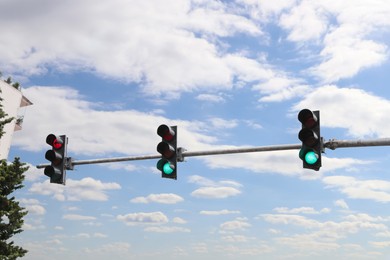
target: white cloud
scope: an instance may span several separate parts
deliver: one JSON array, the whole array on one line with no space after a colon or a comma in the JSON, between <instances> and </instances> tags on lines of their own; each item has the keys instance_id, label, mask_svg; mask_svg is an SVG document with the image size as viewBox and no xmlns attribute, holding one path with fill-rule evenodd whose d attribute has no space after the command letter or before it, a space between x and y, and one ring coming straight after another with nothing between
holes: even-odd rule
<instances>
[{"instance_id":1,"label":"white cloud","mask_svg":"<svg viewBox=\"0 0 390 260\"><path fill-rule=\"evenodd\" d=\"M63 219L75 221L80 221L95 220L96 218L97 217L89 216L74 214L67 214L63 216Z\"/></svg>"},{"instance_id":2,"label":"white cloud","mask_svg":"<svg viewBox=\"0 0 390 260\"><path fill-rule=\"evenodd\" d=\"M387 119L390 112L390 100L377 96L360 89L350 88L339 88L333 85L327 85L319 88L305 96L306 97L292 108L297 111L303 108L310 108L314 110L320 109L321 113L321 126L336 128L346 128L349 135L356 137L374 136L381 137L387 137L390 130L390 123Z\"/></svg>"},{"instance_id":3,"label":"white cloud","mask_svg":"<svg viewBox=\"0 0 390 260\"><path fill-rule=\"evenodd\" d=\"M340 35L350 34L355 35L359 33L355 31L349 32L343 30L335 35L328 35L325 42L329 45L322 50L321 54L324 58L325 61L319 65L312 68L311 71L322 78L327 82L334 82L344 78L350 78L354 76L363 69L378 65L386 60L388 49L386 45L377 43L371 40L353 39L355 38L341 40L339 39Z\"/></svg>"},{"instance_id":4,"label":"white cloud","mask_svg":"<svg viewBox=\"0 0 390 260\"><path fill-rule=\"evenodd\" d=\"M368 162L351 158L333 158L322 156L323 167L319 173L314 175L312 171L307 171L302 168L302 163L298 155L299 150L293 150L266 152L258 152L243 154L237 154L221 155L205 158L206 163L212 168L235 169L244 169L255 172L262 173L277 173L288 176L297 176L303 179L320 179L324 173L338 169L346 168L350 168L353 166L370 163ZM221 148L222 149L227 149L240 148L230 146ZM249 148L247 147L239 147L242 148Z\"/></svg>"},{"instance_id":5,"label":"white cloud","mask_svg":"<svg viewBox=\"0 0 390 260\"><path fill-rule=\"evenodd\" d=\"M76 238L89 239L91 236L89 234L85 233L80 233L75 236Z\"/></svg>"},{"instance_id":6,"label":"white cloud","mask_svg":"<svg viewBox=\"0 0 390 260\"><path fill-rule=\"evenodd\" d=\"M318 3L310 1L302 1L299 5L295 6L287 13L281 15L279 23L281 27L289 31L288 40L298 42L306 41L311 40L318 40L327 29L328 20L323 9L321 11L321 7Z\"/></svg>"},{"instance_id":7,"label":"white cloud","mask_svg":"<svg viewBox=\"0 0 390 260\"><path fill-rule=\"evenodd\" d=\"M62 185L51 184L48 179L42 183L33 183L29 191L36 194L45 195L52 195L56 199L62 201L68 200L69 201L89 200L100 201L108 201L108 196L105 191L112 190L117 190L121 188L120 184L114 183L104 183L98 180L88 177L80 180L76 180L68 179L66 187Z\"/></svg>"},{"instance_id":8,"label":"white cloud","mask_svg":"<svg viewBox=\"0 0 390 260\"><path fill-rule=\"evenodd\" d=\"M220 225L220 228L222 232L223 233L227 231L242 230L244 230L251 227L251 224L247 222L247 219L245 218L237 218L236 220L230 221L225 222Z\"/></svg>"},{"instance_id":9,"label":"white cloud","mask_svg":"<svg viewBox=\"0 0 390 260\"><path fill-rule=\"evenodd\" d=\"M341 199L334 201L334 205L339 207L343 209L349 209L349 207L347 203L346 204L345 200Z\"/></svg>"},{"instance_id":10,"label":"white cloud","mask_svg":"<svg viewBox=\"0 0 390 260\"><path fill-rule=\"evenodd\" d=\"M93 237L100 238L107 238L107 235L100 233L97 232L93 234Z\"/></svg>"},{"instance_id":11,"label":"white cloud","mask_svg":"<svg viewBox=\"0 0 390 260\"><path fill-rule=\"evenodd\" d=\"M215 186L217 185L216 182L215 182L210 179L206 178L202 176L197 175L193 175L187 178L189 183L194 183L203 186Z\"/></svg>"},{"instance_id":12,"label":"white cloud","mask_svg":"<svg viewBox=\"0 0 390 260\"><path fill-rule=\"evenodd\" d=\"M311 207L306 207L294 208L290 209L286 207L276 207L278 208L274 208L273 210L279 213L288 214L318 214L329 213L330 211L330 209L326 208L324 208L319 211Z\"/></svg>"},{"instance_id":13,"label":"white cloud","mask_svg":"<svg viewBox=\"0 0 390 260\"><path fill-rule=\"evenodd\" d=\"M130 200L130 202L135 203L152 203L150 202L165 204L175 204L184 201L184 200L181 196L171 193L164 193L162 194L151 194L146 197L137 197Z\"/></svg>"},{"instance_id":14,"label":"white cloud","mask_svg":"<svg viewBox=\"0 0 390 260\"><path fill-rule=\"evenodd\" d=\"M191 196L198 198L211 199L222 199L241 194L241 192L238 188L242 187L242 185L235 181L228 180L218 181L214 181L210 179L198 175L194 175L189 177L189 182L197 184L201 186L206 186L197 189L192 192Z\"/></svg>"},{"instance_id":15,"label":"white cloud","mask_svg":"<svg viewBox=\"0 0 390 260\"><path fill-rule=\"evenodd\" d=\"M123 221L125 224L130 226L142 224L163 224L168 223L168 218L164 213L160 212L152 212L148 213L140 212L138 213L131 213L124 215L118 215L117 218L119 221Z\"/></svg>"},{"instance_id":16,"label":"white cloud","mask_svg":"<svg viewBox=\"0 0 390 260\"><path fill-rule=\"evenodd\" d=\"M210 187L226 186L241 187L243 186L239 183L235 181L229 180L215 181L205 177L197 175L193 175L189 177L188 180L189 183L193 183L202 186L212 186Z\"/></svg>"},{"instance_id":17,"label":"white cloud","mask_svg":"<svg viewBox=\"0 0 390 260\"><path fill-rule=\"evenodd\" d=\"M34 151L49 149L44 140L48 133L65 134L69 137L68 153L76 154L97 155L116 153L129 155L143 153L148 154L155 153L155 146L159 139L155 132L160 122L172 122L172 120L154 114L132 110L122 110L114 111L98 110L96 104L85 100L76 90L62 87L31 87L24 90L24 95L28 96L35 104L29 108L29 115L25 117L23 125L24 129L14 137L13 144L25 150ZM200 129L204 127L198 127L199 122L180 121L174 123L180 125L180 134L178 141L185 147L191 147L195 149L208 148L217 138L194 131L192 129ZM127 170L133 170L133 166L122 165L113 167L123 167ZM135 133L143 133L134 138L129 138ZM56 117L56 125L51 121ZM95 129L102 129L100 132Z\"/></svg>"},{"instance_id":18,"label":"white cloud","mask_svg":"<svg viewBox=\"0 0 390 260\"><path fill-rule=\"evenodd\" d=\"M93 72L106 77L137 83L147 95L164 97L169 99L178 97L181 92L204 91L210 92L222 90L228 90L246 83L259 83L256 88L265 96L260 101L279 101L293 98L308 88L301 80L288 76L284 72L269 65L264 55L242 51L230 52L225 44L216 39L220 37L232 36L244 33L258 40L263 34L257 22L250 20L240 7L235 8L221 2L211 6L209 2L199 3L184 0L174 2L175 8L167 8L159 2L152 4L134 0L130 5L117 0L107 3L94 4L92 8L88 2L74 4L69 2L63 3L62 9L45 2L45 14L34 15L38 10L32 7L30 14L21 19L16 6L10 5L4 8L13 19L0 20L5 27L13 27L12 31L7 31L2 47L9 50L0 53L0 60L13 61L1 66L11 73L26 75L47 73L47 67L54 67L58 70L67 71L71 70ZM263 13L278 12L291 5L292 1L274 6L264 2L259 6ZM214 102L223 102L224 98L219 94L200 94L196 99ZM68 10L77 10L72 13L72 19L77 25L68 20ZM63 38L73 39L63 45ZM25 28L24 24L29 24L29 30ZM84 13L88 11L88 20ZM258 55L261 58L251 58Z\"/></svg>"},{"instance_id":19,"label":"white cloud","mask_svg":"<svg viewBox=\"0 0 390 260\"><path fill-rule=\"evenodd\" d=\"M225 102L225 98L219 95L211 94L200 94L195 98L198 100L209 102L217 103L221 103Z\"/></svg>"},{"instance_id":20,"label":"white cloud","mask_svg":"<svg viewBox=\"0 0 390 260\"><path fill-rule=\"evenodd\" d=\"M266 21L272 17L277 16L284 10L291 8L296 2L296 0L275 0L271 2L266 0L240 0L237 2L245 4L246 7L249 8L249 12L252 18L259 20L264 20Z\"/></svg>"},{"instance_id":21,"label":"white cloud","mask_svg":"<svg viewBox=\"0 0 390 260\"><path fill-rule=\"evenodd\" d=\"M39 205L27 205L25 206L29 214L44 215L46 212L46 210L43 206Z\"/></svg>"},{"instance_id":22,"label":"white cloud","mask_svg":"<svg viewBox=\"0 0 390 260\"><path fill-rule=\"evenodd\" d=\"M77 238L87 239L92 238L107 238L107 235L101 233L97 233L97 232L93 234L84 233L80 233L75 236Z\"/></svg>"},{"instance_id":23,"label":"white cloud","mask_svg":"<svg viewBox=\"0 0 390 260\"><path fill-rule=\"evenodd\" d=\"M223 210L215 211L211 211L203 210L199 212L199 214L204 215L217 216L221 215L236 214L240 214L240 211L234 211L225 209Z\"/></svg>"},{"instance_id":24,"label":"white cloud","mask_svg":"<svg viewBox=\"0 0 390 260\"><path fill-rule=\"evenodd\" d=\"M369 244L377 248L383 248L390 247L390 241L370 241Z\"/></svg>"},{"instance_id":25,"label":"white cloud","mask_svg":"<svg viewBox=\"0 0 390 260\"><path fill-rule=\"evenodd\" d=\"M305 84L305 80L292 76L267 64L266 58L262 57L258 58L258 60L254 60L244 57L235 55L231 55L226 58L232 69L235 70L241 83L252 83L252 90L258 91L262 96L259 101L264 102L273 102L287 100L297 96L299 96L306 92L309 87Z\"/></svg>"},{"instance_id":26,"label":"white cloud","mask_svg":"<svg viewBox=\"0 0 390 260\"><path fill-rule=\"evenodd\" d=\"M339 222L327 220L323 222L303 216L288 214L263 214L259 217L270 223L277 225L283 224L284 225L289 225L303 227L307 230L312 230L312 233L298 234L288 238L288 240L294 237L311 238L312 241L316 243L327 242L331 242L333 243L338 240L344 238L349 234L355 234L360 231L364 230L377 231L385 231L389 229L383 222L388 220L379 217L375 217L365 214L347 215L344 220ZM311 244L310 239L303 239L304 243L308 246Z\"/></svg>"},{"instance_id":27,"label":"white cloud","mask_svg":"<svg viewBox=\"0 0 390 260\"><path fill-rule=\"evenodd\" d=\"M186 224L187 222L187 221L179 217L174 217L172 220L173 223L180 224Z\"/></svg>"},{"instance_id":28,"label":"white cloud","mask_svg":"<svg viewBox=\"0 0 390 260\"><path fill-rule=\"evenodd\" d=\"M245 124L249 127L253 129L261 129L263 128L262 125L259 124L251 120L244 120Z\"/></svg>"},{"instance_id":29,"label":"white cloud","mask_svg":"<svg viewBox=\"0 0 390 260\"><path fill-rule=\"evenodd\" d=\"M126 163L121 163L117 162L115 163L106 163L103 165L109 168L109 169L120 170L129 171L131 172L136 170L139 169L139 166L136 166L132 164Z\"/></svg>"},{"instance_id":30,"label":"white cloud","mask_svg":"<svg viewBox=\"0 0 390 260\"><path fill-rule=\"evenodd\" d=\"M383 180L359 180L354 177L344 176L329 176L322 179L322 180L327 187L336 189L345 194L350 198L357 199L368 199L380 202L390 202L390 182Z\"/></svg>"},{"instance_id":31,"label":"white cloud","mask_svg":"<svg viewBox=\"0 0 390 260\"><path fill-rule=\"evenodd\" d=\"M96 110L96 105L85 100L76 90L67 88L32 87L25 90L26 94L34 103L24 121L24 129L16 135L13 141L14 145L23 149L35 151L39 149L48 149L44 141L48 133L67 134L69 139L68 154L74 157L74 154L97 155L116 153L129 155L142 153L147 154L155 153L155 145L159 141L155 131L158 126L158 122L172 122L172 120L156 115L132 110L112 111L104 111ZM257 172L275 172L290 175L306 175L298 161L296 151L280 151L276 152L233 155L237 158L233 161L231 155L222 155L202 158L210 168L237 168L246 169ZM206 123L185 121L175 121L174 123L180 126L180 133L178 141L182 147L190 148L194 151L199 150L232 149L241 148L236 146L219 146L213 145L219 137L204 133ZM324 161L330 160L323 169L330 170L347 167L357 160L329 158L324 157ZM54 192L58 200L65 200L60 188ZM134 138L126 138L134 132L143 133ZM322 118L325 125L325 121L328 111L324 111ZM52 119L58 116L56 125L52 125ZM326 99L322 98L317 104L324 104ZM337 107L338 116L340 110L346 107ZM194 129L203 129L202 132L194 132ZM123 166L128 170L133 170L133 167ZM98 196L97 199L105 199L105 197ZM306 104L308 100L297 105ZM97 129L104 129L104 131L94 131ZM273 161L280 163L274 164L269 164ZM357 121L349 121L354 125ZM367 127L363 128L367 132ZM127 131L132 128L132 132Z\"/></svg>"},{"instance_id":32,"label":"white cloud","mask_svg":"<svg viewBox=\"0 0 390 260\"><path fill-rule=\"evenodd\" d=\"M274 11L261 2L262 9L258 1L254 1L246 0L245 2L253 8L251 13L262 13L264 18L264 13L270 13L275 15L279 26L287 32L287 39L297 43L298 47L305 50L303 52L307 55L308 51L320 59L318 64L316 64L309 70L315 75L327 82L334 82L340 79L352 77L358 73L363 69L378 65L388 59L388 47L385 45L386 39L382 32L386 32L390 23L387 18L390 14L390 9L387 0L380 0L373 2L368 0L333 2L335 1L300 1L295 5L292 4L296 1L287 1L284 5L276 4ZM322 49L318 57L316 52L318 47ZM270 10L268 12L263 9Z\"/></svg>"},{"instance_id":33,"label":"white cloud","mask_svg":"<svg viewBox=\"0 0 390 260\"><path fill-rule=\"evenodd\" d=\"M337 80L341 78L353 76L362 69L380 64L387 59L388 54L386 45L380 42L381 37L375 38L375 32L382 32L390 23L385 17L390 16L390 9L387 0L381 0L374 3L371 1L362 0L358 1L350 1L342 3L327 3L324 7L336 15L338 26L328 33L325 39L325 47L320 54L324 57L324 62L313 70L320 76L328 80Z\"/></svg>"},{"instance_id":34,"label":"white cloud","mask_svg":"<svg viewBox=\"0 0 390 260\"><path fill-rule=\"evenodd\" d=\"M100 246L96 248L86 248L84 252L95 257L98 255L100 256L104 253L103 257L105 258L116 257L125 258L130 256L126 253L130 253L131 246L129 243L123 242L117 242L113 243L107 243L102 245L98 245Z\"/></svg>"},{"instance_id":35,"label":"white cloud","mask_svg":"<svg viewBox=\"0 0 390 260\"><path fill-rule=\"evenodd\" d=\"M29 168L24 174L25 176L25 180L31 182L36 181L44 177L44 175L42 175L42 171L38 169L33 165L27 163L26 166L30 167Z\"/></svg>"},{"instance_id":36,"label":"white cloud","mask_svg":"<svg viewBox=\"0 0 390 260\"><path fill-rule=\"evenodd\" d=\"M147 232L164 233L170 233L183 232L187 233L191 232L191 230L187 228L171 226L150 226L152 227L147 227L143 230Z\"/></svg>"},{"instance_id":37,"label":"white cloud","mask_svg":"<svg viewBox=\"0 0 390 260\"><path fill-rule=\"evenodd\" d=\"M250 241L256 239L252 237L249 237L241 235L227 235L229 236L224 236L223 235L222 240L230 243L245 243Z\"/></svg>"},{"instance_id":38,"label":"white cloud","mask_svg":"<svg viewBox=\"0 0 390 260\"><path fill-rule=\"evenodd\" d=\"M220 118L210 118L209 120L209 124L210 122L212 128L216 129L220 129L233 128L237 127L238 123L237 120L227 120Z\"/></svg>"},{"instance_id":39,"label":"white cloud","mask_svg":"<svg viewBox=\"0 0 390 260\"><path fill-rule=\"evenodd\" d=\"M164 89L172 94L176 91L188 91L199 88L230 88L232 78L234 73L226 64L217 42L205 38L223 37L241 33L257 36L261 34L258 26L243 15L236 14L235 8L228 8L222 3L212 5L199 2L195 4L186 0L166 2L153 1L149 2L136 0L129 3L119 0L96 4L92 1L76 2L67 1L58 6L44 0L34 6L24 5L25 10L29 10L28 15L21 11L17 2L2 5L1 10L7 10L7 15L2 12L0 22L6 27L14 30L3 30L4 36L0 50L8 49L8 51L0 51L1 60L13 61L1 64L9 71L31 74L45 73L47 65L53 65L62 70L74 70L95 71L99 74L128 81L133 81L143 84L145 93L154 94L162 94ZM73 39L64 44L64 39ZM206 37L196 37L197 33ZM30 24L27 29L24 24Z\"/></svg>"},{"instance_id":40,"label":"white cloud","mask_svg":"<svg viewBox=\"0 0 390 260\"><path fill-rule=\"evenodd\" d=\"M198 198L213 199L222 199L238 195L242 192L237 189L232 187L202 187L198 189L197 189L191 193L191 196Z\"/></svg>"},{"instance_id":41,"label":"white cloud","mask_svg":"<svg viewBox=\"0 0 390 260\"><path fill-rule=\"evenodd\" d=\"M97 111L94 104L84 100L76 90L67 88L32 87L27 89L25 95L35 102L24 121L24 128L13 140L15 146L28 150L48 149L44 141L47 134L52 133L67 134L69 139L68 154L72 156L76 154L97 155L115 153L127 154L142 153L148 154L155 153L155 146L158 141L158 136L154 133L157 126L156 122L171 122L172 120L156 115L131 110L119 111ZM299 175L304 174L297 158L297 153L290 151L234 155L237 160L231 160L231 156L225 155L201 158L212 168L242 168L257 172L276 172L291 175ZM180 135L177 141L184 147L189 147L193 150L204 150L240 148L236 146L217 146L213 145L217 137L199 132L194 132L193 129L204 129L205 123L185 121L177 121L174 123L180 126ZM333 169L346 167L354 162L347 159L328 159L333 161L326 166ZM65 200L61 188L52 192L60 200ZM134 132L143 133L136 138L126 138ZM59 116L56 125L51 124L53 116ZM281 162L277 164L269 164L270 161ZM133 167L123 166L132 171ZM104 129L104 131L95 131L95 129ZM98 195L97 199L106 199ZM127 131L132 128L132 132ZM150 137L154 135L156 139Z\"/></svg>"}]
</instances>

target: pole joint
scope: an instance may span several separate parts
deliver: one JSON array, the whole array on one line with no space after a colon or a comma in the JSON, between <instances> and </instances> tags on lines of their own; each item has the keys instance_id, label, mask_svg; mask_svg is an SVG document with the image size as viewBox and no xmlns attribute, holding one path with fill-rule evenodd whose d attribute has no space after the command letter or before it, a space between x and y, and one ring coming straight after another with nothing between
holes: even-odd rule
<instances>
[{"instance_id":1,"label":"pole joint","mask_svg":"<svg viewBox=\"0 0 390 260\"><path fill-rule=\"evenodd\" d=\"M181 147L180 146L177 150L177 161L180 162L184 162L184 159L183 152L187 151L185 148Z\"/></svg>"}]
</instances>

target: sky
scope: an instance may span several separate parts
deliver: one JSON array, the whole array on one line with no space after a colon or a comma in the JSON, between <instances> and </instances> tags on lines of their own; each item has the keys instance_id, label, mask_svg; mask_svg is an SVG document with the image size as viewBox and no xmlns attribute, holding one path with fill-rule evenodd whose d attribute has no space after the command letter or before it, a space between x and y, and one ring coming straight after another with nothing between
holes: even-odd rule
<instances>
[{"instance_id":1,"label":"sky","mask_svg":"<svg viewBox=\"0 0 390 260\"><path fill-rule=\"evenodd\" d=\"M324 151L320 172L304 169L297 150L191 157L177 164L178 180L164 179L156 168L157 159L77 166L67 173L66 185L52 184L36 165L47 163L43 155L50 148L45 142L47 134L68 135L68 156L77 160L149 155L157 155L156 146L161 140L156 132L160 123L178 127L178 145L189 152L289 144L299 144L298 133L301 127L296 115L304 108L320 111L321 135L325 140L364 140L390 137L390 93L387 87L390 80L390 0L272 0L237 0L233 1L191 0L118 0L104 1L0 0L0 69L5 77L10 76L21 84L23 94L34 104L20 111L24 115L23 130L14 134L9 160L17 156L29 166L23 188L14 195L28 211L22 232L14 237L14 242L29 251L25 259L220 259L387 259L390 254L390 149L385 147L343 148Z\"/></svg>"}]
</instances>

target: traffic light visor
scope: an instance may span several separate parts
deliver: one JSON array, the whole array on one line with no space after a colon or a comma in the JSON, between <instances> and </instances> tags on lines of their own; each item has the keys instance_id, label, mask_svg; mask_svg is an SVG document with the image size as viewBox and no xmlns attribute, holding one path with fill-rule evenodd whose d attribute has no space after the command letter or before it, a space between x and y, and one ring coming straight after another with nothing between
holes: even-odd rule
<instances>
[{"instance_id":1,"label":"traffic light visor","mask_svg":"<svg viewBox=\"0 0 390 260\"><path fill-rule=\"evenodd\" d=\"M163 142L160 142L157 147L157 151L161 154L166 158L170 158L174 156L176 152L174 148L175 147L173 147L167 143Z\"/></svg>"},{"instance_id":2,"label":"traffic light visor","mask_svg":"<svg viewBox=\"0 0 390 260\"><path fill-rule=\"evenodd\" d=\"M44 170L44 174L49 177L59 176L61 175L61 171L59 169L55 168L52 166L46 166Z\"/></svg>"},{"instance_id":3,"label":"traffic light visor","mask_svg":"<svg viewBox=\"0 0 390 260\"><path fill-rule=\"evenodd\" d=\"M63 158L61 154L56 152L57 151L52 150L48 150L45 154L45 158L50 161L55 165L59 165L61 162Z\"/></svg>"},{"instance_id":4,"label":"traffic light visor","mask_svg":"<svg viewBox=\"0 0 390 260\"><path fill-rule=\"evenodd\" d=\"M160 125L157 130L157 134L162 137L165 141L169 141L173 140L174 136L175 136L175 132L168 126L163 124L164 125Z\"/></svg>"},{"instance_id":5,"label":"traffic light visor","mask_svg":"<svg viewBox=\"0 0 390 260\"><path fill-rule=\"evenodd\" d=\"M309 128L314 128L317 124L318 119L312 111L308 109L304 109L300 111L298 115L298 120L302 123L304 127Z\"/></svg>"},{"instance_id":6,"label":"traffic light visor","mask_svg":"<svg viewBox=\"0 0 390 260\"><path fill-rule=\"evenodd\" d=\"M299 138L306 146L313 147L319 142L319 138L316 133L312 130L307 128L305 128L300 131L298 136Z\"/></svg>"}]
</instances>

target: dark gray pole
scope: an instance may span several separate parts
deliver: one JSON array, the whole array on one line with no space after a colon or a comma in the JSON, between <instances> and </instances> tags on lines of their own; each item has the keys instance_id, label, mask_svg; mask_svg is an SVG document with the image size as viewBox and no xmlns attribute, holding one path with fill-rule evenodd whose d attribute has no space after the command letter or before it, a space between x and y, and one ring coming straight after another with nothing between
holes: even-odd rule
<instances>
[{"instance_id":1,"label":"dark gray pole","mask_svg":"<svg viewBox=\"0 0 390 260\"><path fill-rule=\"evenodd\" d=\"M390 138L381 138L383 139L353 140L342 140L332 139L324 143L324 147L329 149L334 150L337 148L344 148L359 147L380 146L390 146Z\"/></svg>"},{"instance_id":2,"label":"dark gray pole","mask_svg":"<svg viewBox=\"0 0 390 260\"><path fill-rule=\"evenodd\" d=\"M266 146L243 148L236 148L215 150L203 151L187 152L182 148L178 148L178 161L183 161L185 157L202 156L212 155L231 154L239 153L262 152L271 151L290 150L301 149L301 144L289 144L287 145L278 145ZM323 146L332 150L339 148L363 147L376 146L390 146L390 138L384 138L382 139L360 140L340 140L332 139L328 141L324 142ZM105 158L100 159L80 160L70 160L68 169L73 169L73 165L76 165L106 163L128 161L141 160L156 159L161 158L161 155L149 155L145 156L133 156L127 157ZM50 164L42 164L35 167L40 168L44 168Z\"/></svg>"}]
</instances>

